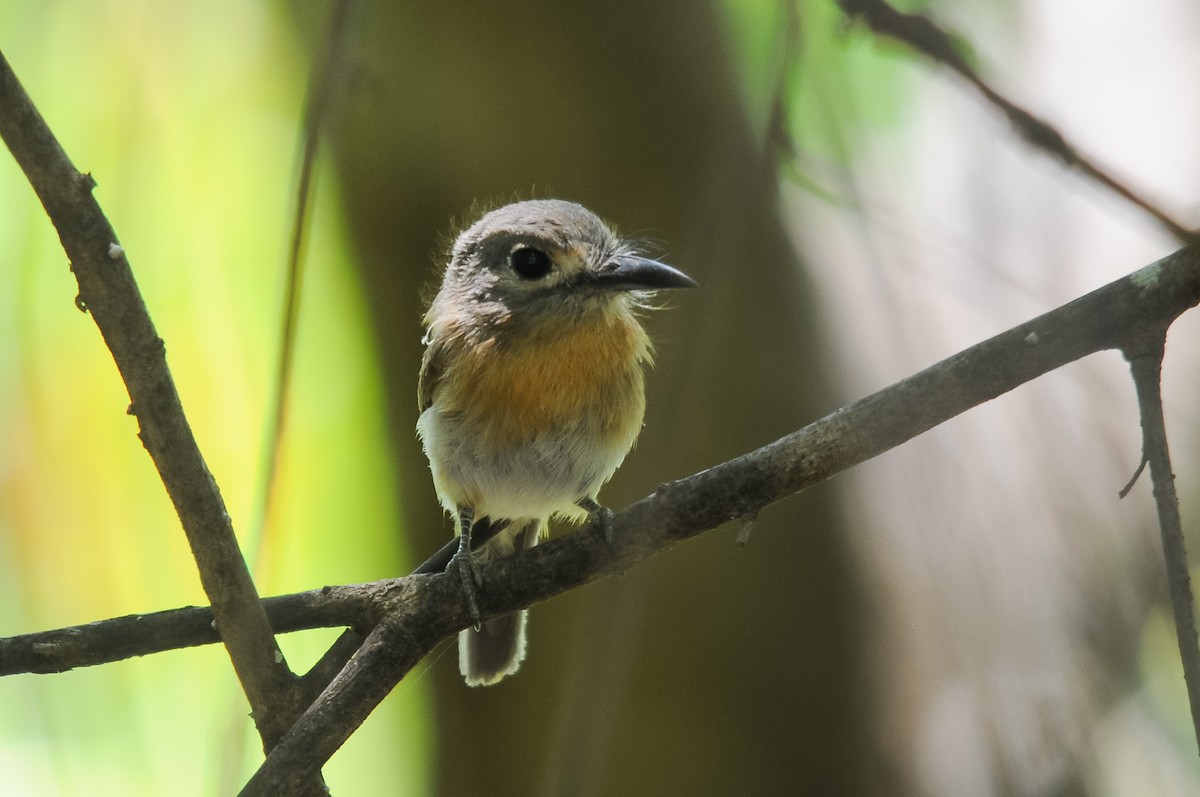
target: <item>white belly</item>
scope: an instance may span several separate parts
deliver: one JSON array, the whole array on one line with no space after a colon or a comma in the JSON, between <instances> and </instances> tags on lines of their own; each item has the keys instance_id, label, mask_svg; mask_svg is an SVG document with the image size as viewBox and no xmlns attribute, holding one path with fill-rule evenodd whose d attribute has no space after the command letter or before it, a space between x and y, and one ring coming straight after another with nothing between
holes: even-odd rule
<instances>
[{"instance_id":1,"label":"white belly","mask_svg":"<svg viewBox=\"0 0 1200 797\"><path fill-rule=\"evenodd\" d=\"M440 413L436 404L423 412L418 421L417 430L429 459L436 489L441 503L453 516L462 507L471 507L477 517L506 518L547 518L554 515L582 518L586 514L575 505L582 498L592 498L620 465L633 443L637 428L629 438L606 444L601 444L584 424L546 434L523 444L496 449L482 444L483 436L457 416Z\"/></svg>"}]
</instances>

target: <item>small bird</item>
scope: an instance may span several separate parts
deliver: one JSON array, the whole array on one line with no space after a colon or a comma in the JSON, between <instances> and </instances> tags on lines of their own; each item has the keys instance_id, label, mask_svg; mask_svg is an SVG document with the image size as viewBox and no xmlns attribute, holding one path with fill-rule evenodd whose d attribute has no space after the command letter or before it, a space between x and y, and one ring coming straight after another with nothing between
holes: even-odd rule
<instances>
[{"instance_id":1,"label":"small bird","mask_svg":"<svg viewBox=\"0 0 1200 797\"><path fill-rule=\"evenodd\" d=\"M596 216L578 204L559 200L532 200L510 204L485 214L455 240L440 288L425 314L424 354L418 384L420 414L417 425L440 502L458 526L459 545L450 566L458 568L473 615L478 564L537 544L552 517L607 520L608 511L596 502L598 491L623 461L641 430L645 406L643 365L651 360L651 344L636 315L654 290L695 287L693 279L666 264L640 256ZM515 672L525 656L525 610L459 633L460 669L468 685L492 684ZM471 535L487 540L473 547Z\"/></svg>"}]
</instances>

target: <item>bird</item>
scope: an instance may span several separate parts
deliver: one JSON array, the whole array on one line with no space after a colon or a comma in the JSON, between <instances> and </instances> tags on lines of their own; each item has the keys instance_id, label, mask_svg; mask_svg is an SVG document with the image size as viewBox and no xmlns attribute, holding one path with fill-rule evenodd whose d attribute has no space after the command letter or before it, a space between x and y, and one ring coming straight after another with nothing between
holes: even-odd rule
<instances>
[{"instance_id":1,"label":"bird","mask_svg":"<svg viewBox=\"0 0 1200 797\"><path fill-rule=\"evenodd\" d=\"M672 266L644 256L593 213L577 203L553 198L514 202L485 213L454 240L439 287L423 317L425 347L419 375L417 433L427 457L438 499L457 527L458 547L447 569L457 567L475 625L459 633L459 668L468 686L490 685L517 671L525 656L526 610L478 623L478 565L538 544L552 518L597 521L606 532L610 511L598 502L598 492L624 460L641 431L645 408L644 367L651 363L653 347L639 319L654 291L696 287L695 280Z\"/></svg>"}]
</instances>

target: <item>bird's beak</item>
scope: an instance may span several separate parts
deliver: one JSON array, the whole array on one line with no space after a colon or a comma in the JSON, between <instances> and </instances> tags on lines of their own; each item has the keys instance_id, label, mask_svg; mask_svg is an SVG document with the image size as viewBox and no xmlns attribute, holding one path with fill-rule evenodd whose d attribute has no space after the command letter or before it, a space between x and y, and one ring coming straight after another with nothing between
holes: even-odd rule
<instances>
[{"instance_id":1,"label":"bird's beak","mask_svg":"<svg viewBox=\"0 0 1200 797\"><path fill-rule=\"evenodd\" d=\"M653 290L697 287L697 283L689 276L670 266L655 260L632 255L619 255L592 273L588 282L593 286L608 290L622 291L633 290Z\"/></svg>"}]
</instances>

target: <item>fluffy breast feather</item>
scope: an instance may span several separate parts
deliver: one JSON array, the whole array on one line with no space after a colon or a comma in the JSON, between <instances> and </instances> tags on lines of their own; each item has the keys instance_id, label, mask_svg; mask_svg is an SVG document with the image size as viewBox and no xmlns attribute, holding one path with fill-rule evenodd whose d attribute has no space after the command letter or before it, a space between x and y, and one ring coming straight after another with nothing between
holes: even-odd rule
<instances>
[{"instance_id":1,"label":"fluffy breast feather","mask_svg":"<svg viewBox=\"0 0 1200 797\"><path fill-rule=\"evenodd\" d=\"M462 347L447 365L436 400L444 414L459 415L492 445L516 445L585 423L598 444L613 443L637 433L644 411L643 361L649 359L649 341L640 324L627 309L567 325L531 330L509 337L493 336Z\"/></svg>"}]
</instances>

